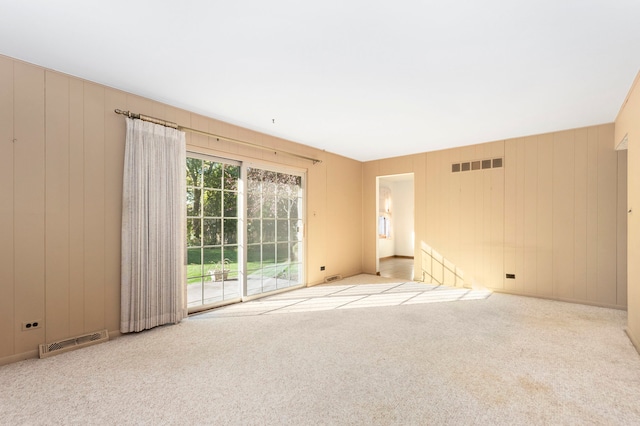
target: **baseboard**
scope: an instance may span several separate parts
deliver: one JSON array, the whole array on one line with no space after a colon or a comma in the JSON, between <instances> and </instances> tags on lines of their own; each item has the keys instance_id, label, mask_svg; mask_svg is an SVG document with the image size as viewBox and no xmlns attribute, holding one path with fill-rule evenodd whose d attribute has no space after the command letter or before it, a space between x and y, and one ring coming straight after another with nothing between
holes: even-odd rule
<instances>
[{"instance_id":1,"label":"baseboard","mask_svg":"<svg viewBox=\"0 0 640 426\"><path fill-rule=\"evenodd\" d=\"M629 327L625 328L625 332L632 344L635 348L638 353L640 354L640 342L638 342L630 332L628 328Z\"/></svg>"},{"instance_id":2,"label":"baseboard","mask_svg":"<svg viewBox=\"0 0 640 426\"><path fill-rule=\"evenodd\" d=\"M0 358L0 366L6 365L29 359L39 359L39 353L38 349L29 351ZM109 331L109 340L112 340L122 335L122 333L118 330Z\"/></svg>"},{"instance_id":3,"label":"baseboard","mask_svg":"<svg viewBox=\"0 0 640 426\"><path fill-rule=\"evenodd\" d=\"M406 259L414 259L414 256L413 256L394 255L391 256L383 257L379 258L379 260L386 260L395 258Z\"/></svg>"},{"instance_id":4,"label":"baseboard","mask_svg":"<svg viewBox=\"0 0 640 426\"><path fill-rule=\"evenodd\" d=\"M603 308L621 310L626 311L627 307L625 306L602 303L559 297L539 295L527 293L523 293L502 289L496 289L489 287L484 287L488 290L497 293L536 298L546 300L558 301L560 302L578 304L599 307Z\"/></svg>"},{"instance_id":5,"label":"baseboard","mask_svg":"<svg viewBox=\"0 0 640 426\"><path fill-rule=\"evenodd\" d=\"M9 364L29 359L38 359L38 349L22 353L9 356L0 358L0 366Z\"/></svg>"},{"instance_id":6,"label":"baseboard","mask_svg":"<svg viewBox=\"0 0 640 426\"><path fill-rule=\"evenodd\" d=\"M344 274L338 274L336 275L341 275L343 279L358 275L364 274L369 275L376 275L375 273L371 273L360 271L356 272L348 272ZM319 285L323 285L327 284L324 280L322 281L314 282L310 282L303 286L306 287L311 287Z\"/></svg>"}]
</instances>

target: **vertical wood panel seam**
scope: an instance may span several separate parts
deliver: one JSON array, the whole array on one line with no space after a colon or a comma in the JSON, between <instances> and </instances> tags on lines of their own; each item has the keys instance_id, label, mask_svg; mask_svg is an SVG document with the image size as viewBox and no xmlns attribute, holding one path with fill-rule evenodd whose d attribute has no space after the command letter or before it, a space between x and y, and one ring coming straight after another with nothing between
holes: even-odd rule
<instances>
[{"instance_id":1,"label":"vertical wood panel seam","mask_svg":"<svg viewBox=\"0 0 640 426\"><path fill-rule=\"evenodd\" d=\"M615 257L616 262L615 269L615 282L614 280L615 288L615 304L619 306L619 300L618 283L619 279L618 272L619 238L619 229L618 231L619 221L619 157L618 152L615 152L616 161L615 164L616 187L615 214L615 248L616 246Z\"/></svg>"},{"instance_id":2,"label":"vertical wood panel seam","mask_svg":"<svg viewBox=\"0 0 640 426\"><path fill-rule=\"evenodd\" d=\"M47 298L48 272L47 239L47 218L48 214L47 209L47 189L48 185L47 174L48 170L47 165L47 119L47 86L49 71L45 70L43 73L43 122L44 126L43 131L44 158L43 187L44 222L43 227L44 232L43 237L43 244L44 258L43 262L44 270L44 310L43 314L45 319L44 324L44 343L46 343L48 339L49 329L47 317Z\"/></svg>"},{"instance_id":3,"label":"vertical wood panel seam","mask_svg":"<svg viewBox=\"0 0 640 426\"><path fill-rule=\"evenodd\" d=\"M590 189L589 174L590 170L589 169L591 156L591 140L589 132L587 134L587 213L590 207L589 198L590 193L594 193ZM588 215L585 226L585 230L587 237L587 265L589 264L590 250L593 243L590 239L589 230L589 217ZM587 266L586 275L587 284L586 287L586 300L591 300L589 280L589 267ZM598 166L596 161L596 166L593 172L597 181ZM597 240L597 217L596 220L596 231L593 238ZM595 268L597 277L597 255L596 257L596 261L593 266ZM597 188L596 186L596 217L597 215ZM597 278L596 280L596 286L597 284Z\"/></svg>"},{"instance_id":4,"label":"vertical wood panel seam","mask_svg":"<svg viewBox=\"0 0 640 426\"><path fill-rule=\"evenodd\" d=\"M555 279L555 275L556 271L554 266L557 261L556 259L555 232L556 225L555 208L555 195L557 191L557 185L552 183L555 174L558 161L555 148L558 143L558 134L553 134L551 150L552 179L551 192L551 263L550 267L551 275L551 293L554 297L558 297L558 286Z\"/></svg>"},{"instance_id":5,"label":"vertical wood panel seam","mask_svg":"<svg viewBox=\"0 0 640 426\"><path fill-rule=\"evenodd\" d=\"M539 191L540 189L538 184L539 182L539 163L539 154L540 148L539 139L540 138L536 137L536 163L535 167L536 177L535 175L536 195L535 200L536 204L535 209L536 239L536 246L535 255L536 259L535 264L535 277L534 281L536 295L540 286L538 281L539 277L538 271L539 267L539 260L538 251L539 242L537 232L538 232L539 210Z\"/></svg>"},{"instance_id":6,"label":"vertical wood panel seam","mask_svg":"<svg viewBox=\"0 0 640 426\"><path fill-rule=\"evenodd\" d=\"M553 189L555 186L553 183L553 168L551 175L552 176L551 183L551 263L553 266L553 241L555 234L555 228L553 224L554 220L553 221L557 207L554 201L553 196ZM553 287L555 271L554 272L553 267L551 267L551 294L555 293ZM553 148L553 139L551 139L551 158L554 159L555 155Z\"/></svg>"},{"instance_id":7,"label":"vertical wood panel seam","mask_svg":"<svg viewBox=\"0 0 640 426\"><path fill-rule=\"evenodd\" d=\"M550 153L551 157L552 169L551 173L552 177L550 203L551 201L551 260L550 270L551 278L551 293L554 297L558 297L559 292L558 289L558 284L556 281L556 271L553 265L557 262L555 259L556 255L555 238L557 226L555 212L558 210L555 201L555 194L558 193L558 189L557 184L553 184L554 176L560 155L557 155L556 150L556 146L561 146L558 140L558 134L554 133L551 139L551 148Z\"/></svg>"},{"instance_id":8,"label":"vertical wood panel seam","mask_svg":"<svg viewBox=\"0 0 640 426\"><path fill-rule=\"evenodd\" d=\"M589 201L591 193L589 183L589 176L590 172L589 168L590 164L590 133L587 129L586 136L586 173L585 180L586 192L585 196L586 216L584 227L586 248L585 261L585 296L586 300L590 300L589 291L589 271L590 249L591 242L589 232L589 223L590 219L589 214L589 209L590 205ZM597 173L596 169L593 173Z\"/></svg>"},{"instance_id":9,"label":"vertical wood panel seam","mask_svg":"<svg viewBox=\"0 0 640 426\"><path fill-rule=\"evenodd\" d=\"M576 276L577 276L576 272L577 270L576 265L577 253L575 241L576 241L576 237L575 226L577 214L577 204L576 199L577 195L576 164L576 139L577 131L572 132L573 137L572 144L572 158L574 162L571 175L573 182L573 200L572 215L574 219L572 223L573 247L573 256L571 260L572 270L572 285L571 283L572 294L575 299L577 282Z\"/></svg>"},{"instance_id":10,"label":"vertical wood panel seam","mask_svg":"<svg viewBox=\"0 0 640 426\"><path fill-rule=\"evenodd\" d=\"M85 195L86 189L85 175L87 167L86 160L86 112L86 98L85 94L86 90L86 82L83 81L81 86L82 88L82 112L83 110L82 123L82 178L83 182L82 193L82 217L83 221L82 226L82 239L83 243L82 256L82 263L83 267L82 276L82 328L83 332L87 332L86 325L86 285L85 281L86 271L86 203Z\"/></svg>"},{"instance_id":11,"label":"vertical wood panel seam","mask_svg":"<svg viewBox=\"0 0 640 426\"><path fill-rule=\"evenodd\" d=\"M67 108L67 121L65 124L67 127L67 156L68 160L67 177L67 190L68 196L67 201L69 213L67 216L68 229L67 227L68 248L67 255L68 271L67 275L68 279L67 292L67 299L69 307L67 311L67 333L71 334L72 327L71 322L72 318L71 313L72 289L71 282L71 226L73 226L71 223L70 215L72 207L71 202L71 182L72 178L71 167L71 121L73 118L71 114L72 110L71 106L72 100L71 79L67 81L67 92L68 97Z\"/></svg>"},{"instance_id":12,"label":"vertical wood panel seam","mask_svg":"<svg viewBox=\"0 0 640 426\"><path fill-rule=\"evenodd\" d=\"M102 299L101 303L102 313L102 319L100 328L104 328L106 320L106 269L106 208L106 160L105 137L106 122L105 121L105 111L106 91L104 86L98 85L102 100L100 107L104 110L97 116L101 118L101 131L98 137L96 137L96 143L100 143L101 157L99 161L102 166L100 178L102 179L102 190L100 202L102 203L101 220L100 226L101 230L99 235L101 250L100 262L102 266L102 275L101 280L102 284L101 293Z\"/></svg>"},{"instance_id":13,"label":"vertical wood panel seam","mask_svg":"<svg viewBox=\"0 0 640 426\"><path fill-rule=\"evenodd\" d=\"M107 298L108 290L107 292L108 284L106 279L107 273L106 268L107 264L106 260L107 252L107 240L106 236L107 230L106 206L107 192L107 171L106 127L108 122L107 115L107 95L105 87L101 87L103 94L103 118L102 141L102 161L105 163L102 171L103 175L103 194L102 192L104 211L105 216L102 223L103 229L102 237L103 253L104 272L102 294L103 292L103 328L107 328L107 313L108 305Z\"/></svg>"},{"instance_id":14,"label":"vertical wood panel seam","mask_svg":"<svg viewBox=\"0 0 640 426\"><path fill-rule=\"evenodd\" d=\"M596 186L596 201L596 221L595 244L596 249L595 268L595 300L598 300L599 287L599 251L598 249L599 245L600 211L600 185L598 184L599 180L598 178L600 169L599 153L600 137L600 131L595 132L596 138L596 180L595 178Z\"/></svg>"},{"instance_id":15,"label":"vertical wood panel seam","mask_svg":"<svg viewBox=\"0 0 640 426\"><path fill-rule=\"evenodd\" d=\"M13 288L12 294L13 298L13 320L11 325L13 333L13 353L16 354L18 336L16 332L17 309L16 302L16 250L15 226L16 224L16 201L15 197L16 191L16 157L15 153L16 133L16 98L15 94L16 90L16 83L15 79L16 73L16 62L12 60L12 89L12 134L13 138L12 145L12 169L13 174L12 185L12 231L13 260L12 258L13 266L12 282Z\"/></svg>"},{"instance_id":16,"label":"vertical wood panel seam","mask_svg":"<svg viewBox=\"0 0 640 426\"><path fill-rule=\"evenodd\" d=\"M573 196L572 199L573 202L572 215L575 221L576 211L576 179L575 175L576 161L575 157L576 153L575 143L576 137L576 130L571 131L572 142L570 145L572 149L571 161L572 163L571 173L572 191ZM572 238L570 242L572 246L572 273L571 292L571 297L575 299L575 287L576 283L575 262L576 257L575 236L575 227L572 227Z\"/></svg>"},{"instance_id":17,"label":"vertical wood panel seam","mask_svg":"<svg viewBox=\"0 0 640 426\"><path fill-rule=\"evenodd\" d=\"M600 156L600 132L598 128L595 133L596 135L596 180L595 178L596 186L596 221L595 244L596 249L595 264L595 291L594 300L598 300L598 296L600 291L600 286L599 273L600 269L599 265L600 255L599 244L600 216L601 212L600 203L601 194L600 193L599 174L601 165Z\"/></svg>"},{"instance_id":18,"label":"vertical wood panel seam","mask_svg":"<svg viewBox=\"0 0 640 426\"><path fill-rule=\"evenodd\" d=\"M522 202L516 194L517 201L521 207L520 213L518 215L518 209L516 209L516 218L520 215L519 222L516 222L516 229L520 236L520 247L516 243L517 250L519 249L520 262L521 268L518 270L516 263L516 270L522 274L520 279L516 281L516 287L520 289L524 292L525 285L524 284L526 278L524 273L525 267L525 222L524 218L525 212L525 198L524 194L525 188L524 170L525 166L525 157L524 138L519 140L517 151L517 160L518 170L516 173L517 178L516 185L516 191L520 190ZM520 225L520 229L518 231L518 225ZM519 161L522 156L522 162ZM523 154L519 154L521 150ZM519 178L521 174L523 178ZM521 183L522 187L518 187Z\"/></svg>"}]
</instances>

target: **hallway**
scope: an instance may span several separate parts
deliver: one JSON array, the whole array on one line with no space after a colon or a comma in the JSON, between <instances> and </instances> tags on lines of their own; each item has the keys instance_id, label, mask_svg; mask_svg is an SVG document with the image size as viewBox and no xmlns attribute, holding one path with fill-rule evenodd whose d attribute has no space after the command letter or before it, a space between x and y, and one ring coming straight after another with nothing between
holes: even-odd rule
<instances>
[{"instance_id":1,"label":"hallway","mask_svg":"<svg viewBox=\"0 0 640 426\"><path fill-rule=\"evenodd\" d=\"M390 278L397 278L409 280L413 280L413 272L414 260L413 258L395 257L388 257L379 259L379 268L380 276Z\"/></svg>"}]
</instances>

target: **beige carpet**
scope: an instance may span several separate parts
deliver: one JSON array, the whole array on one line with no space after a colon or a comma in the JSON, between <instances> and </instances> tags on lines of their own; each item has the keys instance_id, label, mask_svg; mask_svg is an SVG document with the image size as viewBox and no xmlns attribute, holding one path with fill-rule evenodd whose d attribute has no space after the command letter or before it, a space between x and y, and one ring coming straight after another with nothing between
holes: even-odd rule
<instances>
[{"instance_id":1,"label":"beige carpet","mask_svg":"<svg viewBox=\"0 0 640 426\"><path fill-rule=\"evenodd\" d=\"M163 327L42 360L31 360L0 367L0 425L64 424L299 424L640 424L640 358L624 333L626 312L523 297L430 286L362 275L329 285L308 288L195 316L177 325Z\"/></svg>"}]
</instances>

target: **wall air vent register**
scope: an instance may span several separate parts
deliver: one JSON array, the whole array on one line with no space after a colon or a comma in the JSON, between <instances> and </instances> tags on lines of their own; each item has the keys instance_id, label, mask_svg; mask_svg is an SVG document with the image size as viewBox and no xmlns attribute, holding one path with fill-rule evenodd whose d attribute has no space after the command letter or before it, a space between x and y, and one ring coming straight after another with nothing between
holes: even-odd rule
<instances>
[{"instance_id":1,"label":"wall air vent register","mask_svg":"<svg viewBox=\"0 0 640 426\"><path fill-rule=\"evenodd\" d=\"M495 168L503 168L503 158L494 158L492 159L476 160L474 161L457 163L453 163L451 167L451 172L454 173L481 170Z\"/></svg>"}]
</instances>

